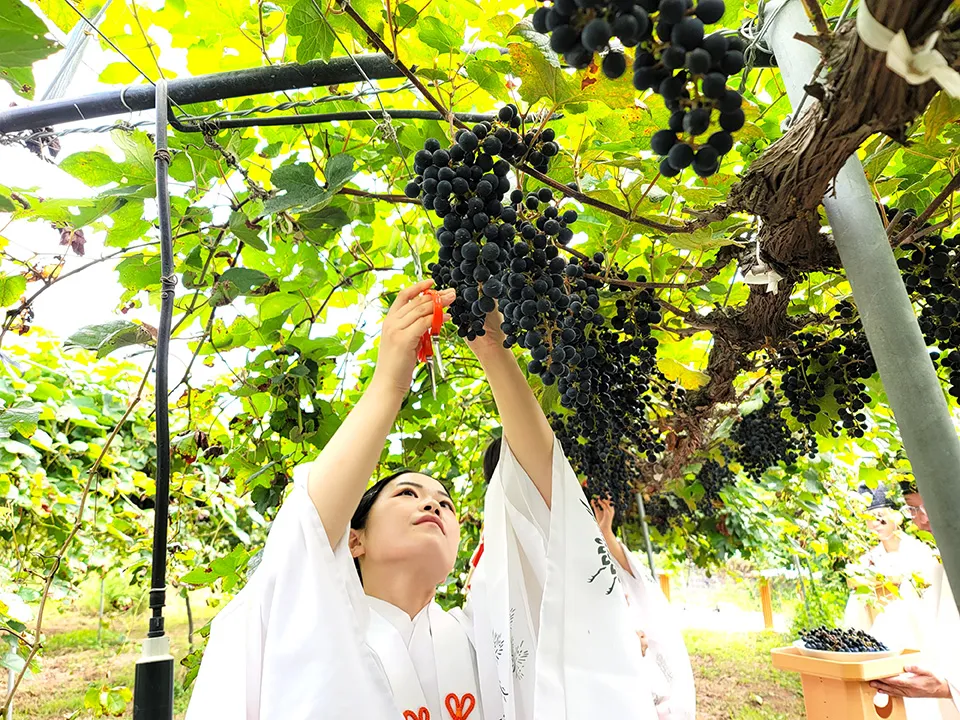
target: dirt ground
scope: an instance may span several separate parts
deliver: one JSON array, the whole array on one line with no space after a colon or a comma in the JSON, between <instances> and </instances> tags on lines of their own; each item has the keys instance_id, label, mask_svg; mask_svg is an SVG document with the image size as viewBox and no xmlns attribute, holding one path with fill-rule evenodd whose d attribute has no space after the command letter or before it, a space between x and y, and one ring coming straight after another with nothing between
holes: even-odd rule
<instances>
[{"instance_id":1,"label":"dirt ground","mask_svg":"<svg viewBox=\"0 0 960 720\"><path fill-rule=\"evenodd\" d=\"M139 640L146 623L143 618L114 617L102 648L95 645L97 619L70 613L51 616L47 627L51 648L43 660L41 674L25 679L17 693L14 717L35 720L80 720L93 717L92 711L84 707L84 697L90 687L132 687L134 665L139 652ZM685 634L696 679L698 695L698 719L703 720L791 720L804 717L798 679L776 671L769 664L769 649L786 643L782 637L773 633L729 633L706 630L691 630ZM172 649L179 662L188 649L186 623L179 617L168 623ZM182 720L188 697L179 691L176 698L177 720ZM128 704L124 717L131 717L132 705ZM182 679L184 671L178 665L178 677Z\"/></svg>"}]
</instances>

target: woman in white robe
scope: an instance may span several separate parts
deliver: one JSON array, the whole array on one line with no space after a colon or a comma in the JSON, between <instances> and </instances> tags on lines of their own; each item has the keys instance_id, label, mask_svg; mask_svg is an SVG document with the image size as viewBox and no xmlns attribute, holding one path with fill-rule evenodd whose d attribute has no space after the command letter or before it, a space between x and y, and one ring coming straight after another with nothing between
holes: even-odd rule
<instances>
[{"instance_id":1,"label":"woman in white robe","mask_svg":"<svg viewBox=\"0 0 960 720\"><path fill-rule=\"evenodd\" d=\"M886 487L880 486L873 494L873 498L868 510L868 527L881 541L848 569L850 585L866 586L869 592L853 592L848 600L844 620L844 625L868 632L892 648L921 648L925 610L921 597L924 586L929 585L936 562L933 552L927 545L903 532L900 527L904 518L886 495ZM888 590L888 585L894 585L895 591ZM923 581L918 588L917 577Z\"/></svg>"},{"instance_id":2,"label":"woman in white robe","mask_svg":"<svg viewBox=\"0 0 960 720\"><path fill-rule=\"evenodd\" d=\"M365 494L415 370L417 341L432 323L433 301L422 294L430 280L402 290L383 322L377 367L369 387L314 463L296 468L294 487L274 520L261 563L248 584L215 619L187 714L187 720L327 720L579 720L593 716L632 720L651 720L657 716L640 671L642 659L636 636L630 637L627 605L608 557L598 556L591 539L602 543L592 512L544 416L496 323L488 322L486 334L471 344L490 384L505 429L502 457L484 502L485 561L473 576L470 600L462 611L444 612L433 600L436 587L452 572L459 542L458 515L441 483L423 474L408 471L377 485ZM445 307L454 299L451 291L440 294Z\"/></svg>"},{"instance_id":3,"label":"woman in white robe","mask_svg":"<svg viewBox=\"0 0 960 720\"><path fill-rule=\"evenodd\" d=\"M924 594L927 618L921 650L920 666L907 666L901 675L870 682L876 689L887 694L903 697L909 720L960 720L960 613L942 565L936 564L930 586ZM906 505L904 509L920 531L932 532L922 497L913 481L907 480L900 483Z\"/></svg>"}]
</instances>

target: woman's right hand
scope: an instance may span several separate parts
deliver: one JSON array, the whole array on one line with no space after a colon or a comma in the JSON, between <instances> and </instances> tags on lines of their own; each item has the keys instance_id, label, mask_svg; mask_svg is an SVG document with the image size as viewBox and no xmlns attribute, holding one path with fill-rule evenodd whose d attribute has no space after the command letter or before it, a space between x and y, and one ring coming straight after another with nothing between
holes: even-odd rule
<instances>
[{"instance_id":1,"label":"woman's right hand","mask_svg":"<svg viewBox=\"0 0 960 720\"><path fill-rule=\"evenodd\" d=\"M427 279L401 290L383 321L377 364L373 379L374 384L404 392L409 389L414 369L417 363L417 349L420 338L429 331L433 322L434 306L433 296L422 293L433 286L433 279ZM439 290L441 305L446 309L455 299L455 289ZM444 319L449 318L445 312Z\"/></svg>"}]
</instances>

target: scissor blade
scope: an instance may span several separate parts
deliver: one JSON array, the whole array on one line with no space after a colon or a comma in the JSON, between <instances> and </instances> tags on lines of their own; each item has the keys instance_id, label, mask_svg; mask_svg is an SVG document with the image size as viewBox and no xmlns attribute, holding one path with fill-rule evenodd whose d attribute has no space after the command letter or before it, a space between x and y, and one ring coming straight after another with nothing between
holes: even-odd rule
<instances>
[{"instance_id":1,"label":"scissor blade","mask_svg":"<svg viewBox=\"0 0 960 720\"><path fill-rule=\"evenodd\" d=\"M438 341L436 338L432 338L433 350L433 358L436 366L437 376L441 381L444 377L444 369L440 351L440 346Z\"/></svg>"}]
</instances>

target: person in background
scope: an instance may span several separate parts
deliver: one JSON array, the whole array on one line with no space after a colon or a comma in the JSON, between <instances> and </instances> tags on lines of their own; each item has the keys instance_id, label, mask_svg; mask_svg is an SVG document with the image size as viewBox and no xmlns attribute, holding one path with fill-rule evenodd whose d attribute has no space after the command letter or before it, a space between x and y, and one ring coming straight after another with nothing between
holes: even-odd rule
<instances>
[{"instance_id":1,"label":"person in background","mask_svg":"<svg viewBox=\"0 0 960 720\"><path fill-rule=\"evenodd\" d=\"M696 693L692 669L681 631L670 605L658 583L636 554L632 553L616 536L614 529L616 510L610 499L594 499L592 503L601 533L610 553L617 563L618 571L630 609L635 621L638 634L645 645L645 659L651 667L652 685L659 720L694 720L696 716Z\"/></svg>"},{"instance_id":2,"label":"person in background","mask_svg":"<svg viewBox=\"0 0 960 720\"><path fill-rule=\"evenodd\" d=\"M925 627L921 645L923 666L906 666L903 674L870 682L872 686L883 693L906 698L908 717L912 720L919 718L926 720L960 720L960 614L943 567L938 562L923 600L927 611L925 615L929 620ZM904 512L920 531L932 533L923 500L914 481L902 481L900 485L905 503Z\"/></svg>"},{"instance_id":3,"label":"person in background","mask_svg":"<svg viewBox=\"0 0 960 720\"><path fill-rule=\"evenodd\" d=\"M924 610L920 595L932 576L936 561L933 553L927 545L904 532L901 528L905 516L896 509L886 486L880 484L870 495L870 501L867 511L867 525L880 542L848 568L848 582L854 589L847 604L843 625L866 631L893 649L920 648Z\"/></svg>"},{"instance_id":4,"label":"person in background","mask_svg":"<svg viewBox=\"0 0 960 720\"><path fill-rule=\"evenodd\" d=\"M644 673L652 693L659 720L696 720L696 696L692 670L684 642L668 602L658 584L620 541L616 538L613 528L615 509L609 500L591 502L597 522L607 549L615 561L645 662ZM482 465L485 482L489 483L495 472L500 457L502 440L497 436L485 448ZM469 592L471 578L484 552L483 535L471 559L466 584Z\"/></svg>"}]
</instances>

